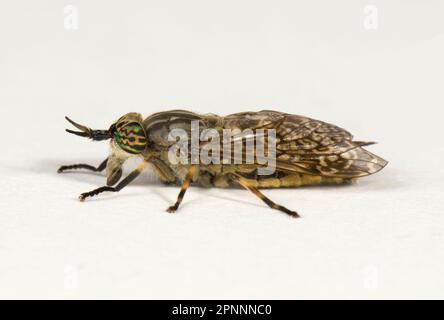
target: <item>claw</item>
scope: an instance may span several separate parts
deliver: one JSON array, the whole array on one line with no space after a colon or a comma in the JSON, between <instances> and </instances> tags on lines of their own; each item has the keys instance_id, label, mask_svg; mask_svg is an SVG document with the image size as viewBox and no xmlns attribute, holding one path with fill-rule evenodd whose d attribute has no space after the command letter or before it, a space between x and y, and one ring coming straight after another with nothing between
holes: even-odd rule
<instances>
[{"instance_id":1,"label":"claw","mask_svg":"<svg viewBox=\"0 0 444 320\"><path fill-rule=\"evenodd\" d=\"M291 217L294 218L300 218L300 215L296 212L293 211L291 214Z\"/></svg>"}]
</instances>

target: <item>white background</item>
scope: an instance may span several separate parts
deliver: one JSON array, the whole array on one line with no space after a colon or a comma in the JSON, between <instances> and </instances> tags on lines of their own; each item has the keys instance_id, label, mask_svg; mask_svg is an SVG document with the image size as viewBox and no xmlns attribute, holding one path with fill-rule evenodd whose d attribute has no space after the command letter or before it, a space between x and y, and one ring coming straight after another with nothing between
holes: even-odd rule
<instances>
[{"instance_id":1,"label":"white background","mask_svg":"<svg viewBox=\"0 0 444 320\"><path fill-rule=\"evenodd\" d=\"M0 190L0 298L11 298L444 298L444 206L442 198L444 183L442 126L443 122L444 32L443 1L231 1L110 1L2 0L0 6L0 121L1 127ZM320 187L264 191L270 198L301 213L303 219L292 219L265 206L247 191L190 188L177 215L163 211L174 202L179 189L160 185L146 174L118 194L106 194L80 204L76 196L106 183L104 174L76 173L56 175L58 165L85 162L98 165L107 155L108 145L65 134L65 115L94 128L105 129L120 116L134 110L145 115L178 107L198 112L229 113L267 108L303 115L334 123L353 132L357 140L374 140L380 143L368 148L390 162L382 172L345 187ZM78 30L64 28L64 6L71 4L78 8ZM365 29L365 5L377 6L378 30Z\"/></svg>"}]
</instances>

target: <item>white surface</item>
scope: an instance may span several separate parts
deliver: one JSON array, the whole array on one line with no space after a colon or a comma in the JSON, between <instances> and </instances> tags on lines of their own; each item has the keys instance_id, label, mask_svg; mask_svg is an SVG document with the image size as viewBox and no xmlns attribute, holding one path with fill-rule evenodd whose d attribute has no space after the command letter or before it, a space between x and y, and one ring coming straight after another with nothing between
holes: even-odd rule
<instances>
[{"instance_id":1,"label":"white surface","mask_svg":"<svg viewBox=\"0 0 444 320\"><path fill-rule=\"evenodd\" d=\"M2 140L0 199L0 298L440 298L444 298L444 206L442 198L444 183L442 131L443 116L444 32L443 1L373 1L379 12L379 30L363 29L365 1L162 1L39 1L2 1L0 8L0 112ZM369 149L391 162L383 171L351 186L264 191L275 201L299 211L304 218L295 220L268 208L246 191L190 189L180 210L172 216L164 211L175 199L179 189L163 187L144 176L118 194L107 194L81 204L77 199L79 193L101 186L106 180L102 174L78 173L56 175L58 165L80 162L100 163L107 155L106 143L95 143L64 133L65 115L94 128L105 128L122 114L133 110L145 114L180 107L199 112L228 113L266 108L306 115L339 125L351 131L358 140L380 141ZM63 5L75 4L79 11L79 30L70 31L63 28Z\"/></svg>"}]
</instances>

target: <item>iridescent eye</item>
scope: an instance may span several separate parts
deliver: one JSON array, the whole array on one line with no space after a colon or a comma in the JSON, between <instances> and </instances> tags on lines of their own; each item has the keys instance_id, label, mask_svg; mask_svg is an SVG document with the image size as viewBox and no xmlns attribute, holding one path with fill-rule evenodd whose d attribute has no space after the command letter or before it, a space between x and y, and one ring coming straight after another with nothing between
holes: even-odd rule
<instances>
[{"instance_id":1,"label":"iridescent eye","mask_svg":"<svg viewBox=\"0 0 444 320\"><path fill-rule=\"evenodd\" d=\"M122 149L130 153L134 154L138 154L144 151L146 147L147 143L147 139L146 138L145 133L142 127L139 123L133 122L134 123L120 124L122 125L117 124L116 129L114 136L117 143Z\"/></svg>"}]
</instances>

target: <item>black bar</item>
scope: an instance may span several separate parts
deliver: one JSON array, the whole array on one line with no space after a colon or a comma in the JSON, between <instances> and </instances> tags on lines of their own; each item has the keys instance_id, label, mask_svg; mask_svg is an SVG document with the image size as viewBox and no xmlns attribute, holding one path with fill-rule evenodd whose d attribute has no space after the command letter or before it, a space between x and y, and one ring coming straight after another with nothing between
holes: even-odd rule
<instances>
[{"instance_id":1,"label":"black bar","mask_svg":"<svg viewBox=\"0 0 444 320\"><path fill-rule=\"evenodd\" d=\"M423 319L427 313L435 311L441 313L442 301L429 302L401 301L304 301L282 300L175 300L165 301L161 300L137 301L79 301L4 301L0 303L1 310L5 313L8 307L16 318L30 312L35 316L40 315L47 317L53 316L58 319L67 315L71 318L81 319L85 317L96 316L102 318L107 315L115 319L130 319L134 318L141 319L239 319L243 318L254 319L315 319L322 318L329 319L334 317L355 319L368 318L394 317L398 318L403 315Z\"/></svg>"}]
</instances>

